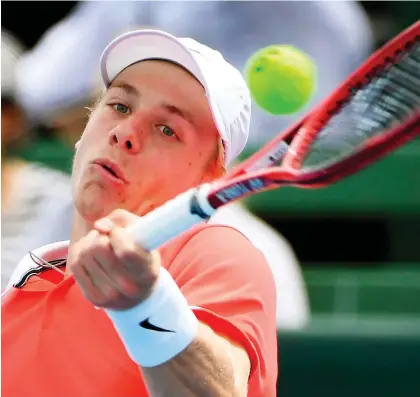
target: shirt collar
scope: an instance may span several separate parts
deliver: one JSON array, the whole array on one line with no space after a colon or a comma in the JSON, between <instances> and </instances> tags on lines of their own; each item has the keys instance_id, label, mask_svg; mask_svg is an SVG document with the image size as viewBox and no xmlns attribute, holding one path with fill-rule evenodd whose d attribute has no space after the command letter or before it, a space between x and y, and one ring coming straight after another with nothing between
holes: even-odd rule
<instances>
[{"instance_id":1,"label":"shirt collar","mask_svg":"<svg viewBox=\"0 0 420 397\"><path fill-rule=\"evenodd\" d=\"M70 241L62 241L43 246L32 251L34 255L44 260L45 261L50 262L55 260L67 258L69 245ZM6 289L7 290L12 287L15 283L19 282L25 273L29 271L29 270L38 266L31 257L29 253L21 259L9 280Z\"/></svg>"}]
</instances>

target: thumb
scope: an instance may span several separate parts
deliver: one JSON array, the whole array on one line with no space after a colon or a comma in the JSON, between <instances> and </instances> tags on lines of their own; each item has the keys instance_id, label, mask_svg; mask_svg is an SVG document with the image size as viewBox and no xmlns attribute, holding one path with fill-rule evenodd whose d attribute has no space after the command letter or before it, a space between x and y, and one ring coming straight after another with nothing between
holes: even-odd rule
<instances>
[{"instance_id":1,"label":"thumb","mask_svg":"<svg viewBox=\"0 0 420 397\"><path fill-rule=\"evenodd\" d=\"M111 232L115 227L126 228L130 225L136 222L139 218L139 217L125 210L121 209L118 209L113 211L107 216L98 220L94 224L94 228L99 232L107 234Z\"/></svg>"}]
</instances>

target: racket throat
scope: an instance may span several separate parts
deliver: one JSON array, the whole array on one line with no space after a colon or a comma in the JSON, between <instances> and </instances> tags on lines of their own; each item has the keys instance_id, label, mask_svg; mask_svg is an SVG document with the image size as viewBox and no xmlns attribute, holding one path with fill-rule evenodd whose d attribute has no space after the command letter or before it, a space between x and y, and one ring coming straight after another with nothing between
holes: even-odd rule
<instances>
[{"instance_id":1,"label":"racket throat","mask_svg":"<svg viewBox=\"0 0 420 397\"><path fill-rule=\"evenodd\" d=\"M209 214L203 210L200 204L196 193L191 197L190 206L190 213L193 214L197 215L203 219L204 220L208 220L215 211L216 210L212 208L214 207L211 207L213 211Z\"/></svg>"},{"instance_id":2,"label":"racket throat","mask_svg":"<svg viewBox=\"0 0 420 397\"><path fill-rule=\"evenodd\" d=\"M217 208L215 208L210 204L209 199L209 195L211 188L211 184L207 183L206 184L200 185L197 189L193 190L195 192L191 195L189 204L190 206L190 213L198 216L204 220L208 220L216 211Z\"/></svg>"}]
</instances>

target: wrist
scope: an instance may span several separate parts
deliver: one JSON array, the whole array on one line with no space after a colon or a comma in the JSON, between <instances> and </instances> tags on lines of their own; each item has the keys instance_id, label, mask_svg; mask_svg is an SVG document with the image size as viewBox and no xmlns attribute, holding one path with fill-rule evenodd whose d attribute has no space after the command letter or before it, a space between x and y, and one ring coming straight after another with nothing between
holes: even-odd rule
<instances>
[{"instance_id":1,"label":"wrist","mask_svg":"<svg viewBox=\"0 0 420 397\"><path fill-rule=\"evenodd\" d=\"M168 361L183 351L194 339L197 333L198 321L172 277L165 268L161 268L156 284L150 296L144 301L132 308L125 310L115 310L105 309L106 313L111 320L130 356L138 365L145 367L153 367Z\"/></svg>"}]
</instances>

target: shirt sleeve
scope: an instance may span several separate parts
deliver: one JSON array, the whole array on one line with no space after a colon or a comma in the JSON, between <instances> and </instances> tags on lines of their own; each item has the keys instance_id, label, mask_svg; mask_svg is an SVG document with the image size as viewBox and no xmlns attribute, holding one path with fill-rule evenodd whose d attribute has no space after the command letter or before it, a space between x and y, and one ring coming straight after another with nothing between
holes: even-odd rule
<instances>
[{"instance_id":1,"label":"shirt sleeve","mask_svg":"<svg viewBox=\"0 0 420 397\"><path fill-rule=\"evenodd\" d=\"M273 275L262 253L252 245L248 239L237 230L226 226L215 225L201 230L187 241L168 268L199 320L208 325L216 332L243 346L248 353L251 364L249 387L260 395L272 395L262 394L274 389L277 376L276 293Z\"/></svg>"}]
</instances>

